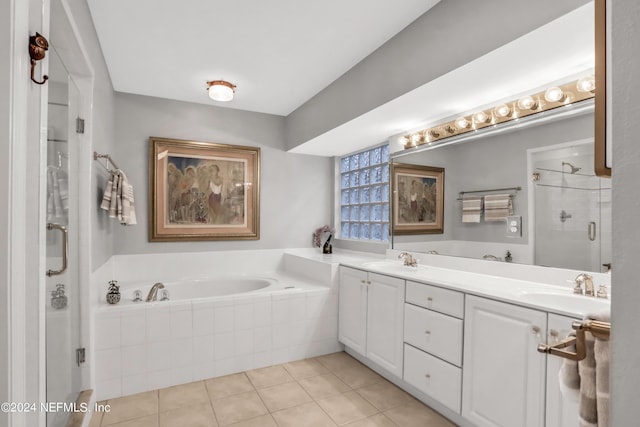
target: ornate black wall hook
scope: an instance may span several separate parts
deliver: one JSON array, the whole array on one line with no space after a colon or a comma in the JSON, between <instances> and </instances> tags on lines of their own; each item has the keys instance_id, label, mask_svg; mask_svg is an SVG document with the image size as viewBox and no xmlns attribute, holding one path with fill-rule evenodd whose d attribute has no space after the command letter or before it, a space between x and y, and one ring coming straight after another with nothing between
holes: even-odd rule
<instances>
[{"instance_id":1,"label":"ornate black wall hook","mask_svg":"<svg viewBox=\"0 0 640 427\"><path fill-rule=\"evenodd\" d=\"M49 44L46 38L40 34L36 32L35 36L30 36L29 41L29 53L31 60L31 80L35 83L41 85L45 83L48 79L47 75L43 75L42 81L35 80L34 75L35 66L37 61L44 59L46 55L46 51L48 50Z\"/></svg>"}]
</instances>

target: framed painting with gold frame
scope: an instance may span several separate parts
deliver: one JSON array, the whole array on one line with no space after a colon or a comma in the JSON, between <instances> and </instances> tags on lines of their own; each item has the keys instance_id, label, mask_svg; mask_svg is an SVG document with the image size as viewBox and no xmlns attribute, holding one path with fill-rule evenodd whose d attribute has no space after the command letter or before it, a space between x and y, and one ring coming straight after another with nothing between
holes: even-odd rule
<instances>
[{"instance_id":1,"label":"framed painting with gold frame","mask_svg":"<svg viewBox=\"0 0 640 427\"><path fill-rule=\"evenodd\" d=\"M259 218L260 148L153 137L149 138L149 241L250 240L259 240Z\"/></svg>"},{"instance_id":2,"label":"framed painting with gold frame","mask_svg":"<svg viewBox=\"0 0 640 427\"><path fill-rule=\"evenodd\" d=\"M394 163L391 170L393 195L392 229L394 234L398 235L419 234L434 234L443 233L444 199L444 168L416 165Z\"/></svg>"}]
</instances>

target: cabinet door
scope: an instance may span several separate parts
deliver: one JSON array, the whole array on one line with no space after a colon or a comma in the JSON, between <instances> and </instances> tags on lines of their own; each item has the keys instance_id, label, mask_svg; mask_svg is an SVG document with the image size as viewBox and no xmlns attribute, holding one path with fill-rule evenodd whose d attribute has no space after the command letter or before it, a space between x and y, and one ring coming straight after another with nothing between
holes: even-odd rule
<instances>
[{"instance_id":1,"label":"cabinet door","mask_svg":"<svg viewBox=\"0 0 640 427\"><path fill-rule=\"evenodd\" d=\"M560 389L559 378L559 371L565 359L555 356L547 355L546 416L546 427L579 427L579 412L577 396L564 396ZM553 344L557 339L561 340L567 337L572 330L571 325L574 320L579 320L563 316L553 314L549 314L548 319L548 332L547 340L548 344Z\"/></svg>"},{"instance_id":2,"label":"cabinet door","mask_svg":"<svg viewBox=\"0 0 640 427\"><path fill-rule=\"evenodd\" d=\"M526 427L540 427L544 425L545 397L545 377L546 355L537 352L537 345L544 340L546 329L546 313L478 297L466 296L463 374L463 416L477 426Z\"/></svg>"},{"instance_id":3,"label":"cabinet door","mask_svg":"<svg viewBox=\"0 0 640 427\"><path fill-rule=\"evenodd\" d=\"M367 340L367 357L398 377L402 377L403 355L403 320L405 280L377 274L369 273L368 288Z\"/></svg>"},{"instance_id":4,"label":"cabinet door","mask_svg":"<svg viewBox=\"0 0 640 427\"><path fill-rule=\"evenodd\" d=\"M340 266L339 307L339 341L365 356L366 353L367 299L367 273L363 271Z\"/></svg>"}]
</instances>

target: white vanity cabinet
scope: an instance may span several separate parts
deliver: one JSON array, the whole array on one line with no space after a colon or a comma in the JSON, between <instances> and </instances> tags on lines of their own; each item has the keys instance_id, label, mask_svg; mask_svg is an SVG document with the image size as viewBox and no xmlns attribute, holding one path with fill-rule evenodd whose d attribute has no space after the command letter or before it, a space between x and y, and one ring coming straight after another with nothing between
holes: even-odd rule
<instances>
[{"instance_id":1,"label":"white vanity cabinet","mask_svg":"<svg viewBox=\"0 0 640 427\"><path fill-rule=\"evenodd\" d=\"M547 355L546 405L546 427L579 427L577 391L575 396L564 396L561 391L560 387L559 374L560 369L565 359L557 356ZM579 319L553 314L548 314L548 326L547 343L552 344L567 337L572 330L571 326L573 321Z\"/></svg>"},{"instance_id":2,"label":"white vanity cabinet","mask_svg":"<svg viewBox=\"0 0 640 427\"><path fill-rule=\"evenodd\" d=\"M466 295L463 373L462 416L477 426L500 427L520 426L525 427L542 427L545 423L545 407L546 355L537 352L537 345L545 340L547 325L547 313L483 298Z\"/></svg>"},{"instance_id":3,"label":"white vanity cabinet","mask_svg":"<svg viewBox=\"0 0 640 427\"><path fill-rule=\"evenodd\" d=\"M402 377L403 367L403 316L405 285L405 281L401 279L340 266L339 326L339 341L376 363L398 377Z\"/></svg>"}]
</instances>

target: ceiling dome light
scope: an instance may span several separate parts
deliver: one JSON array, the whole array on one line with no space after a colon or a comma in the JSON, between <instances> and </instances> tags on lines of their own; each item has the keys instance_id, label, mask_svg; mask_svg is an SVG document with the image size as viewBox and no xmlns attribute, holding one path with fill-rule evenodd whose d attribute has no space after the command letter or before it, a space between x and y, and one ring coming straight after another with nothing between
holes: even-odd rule
<instances>
[{"instance_id":1,"label":"ceiling dome light","mask_svg":"<svg viewBox=\"0 0 640 427\"><path fill-rule=\"evenodd\" d=\"M511 113L511 108L506 104L501 104L497 106L496 106L494 110L494 115L499 118L504 118L510 115Z\"/></svg>"},{"instance_id":2,"label":"ceiling dome light","mask_svg":"<svg viewBox=\"0 0 640 427\"><path fill-rule=\"evenodd\" d=\"M517 105L519 109L524 110L534 110L538 108L538 104L534 99L534 98L528 95L521 98L517 101Z\"/></svg>"},{"instance_id":3,"label":"ceiling dome light","mask_svg":"<svg viewBox=\"0 0 640 427\"><path fill-rule=\"evenodd\" d=\"M468 120L464 117L459 117L459 118L455 120L455 127L461 130L466 129L470 127L470 124Z\"/></svg>"},{"instance_id":4,"label":"ceiling dome light","mask_svg":"<svg viewBox=\"0 0 640 427\"><path fill-rule=\"evenodd\" d=\"M233 100L236 85L223 80L216 80L207 82L208 88L208 93L210 98L216 101L225 102Z\"/></svg>"},{"instance_id":5,"label":"ceiling dome light","mask_svg":"<svg viewBox=\"0 0 640 427\"><path fill-rule=\"evenodd\" d=\"M595 77L593 75L589 76L583 77L578 80L576 84L576 87L579 92L594 92L595 90Z\"/></svg>"},{"instance_id":6,"label":"ceiling dome light","mask_svg":"<svg viewBox=\"0 0 640 427\"><path fill-rule=\"evenodd\" d=\"M473 119L475 123L480 123L485 124L483 123L488 123L490 119L488 115L483 111L478 111L480 112L476 112L473 116Z\"/></svg>"},{"instance_id":7,"label":"ceiling dome light","mask_svg":"<svg viewBox=\"0 0 640 427\"><path fill-rule=\"evenodd\" d=\"M547 89L544 95L545 100L549 102L560 102L564 101L567 97L567 95L563 92L561 88L555 86L548 89Z\"/></svg>"}]
</instances>

